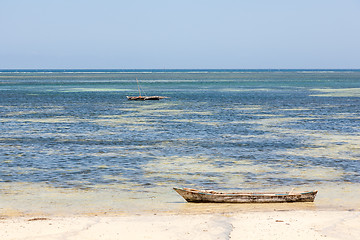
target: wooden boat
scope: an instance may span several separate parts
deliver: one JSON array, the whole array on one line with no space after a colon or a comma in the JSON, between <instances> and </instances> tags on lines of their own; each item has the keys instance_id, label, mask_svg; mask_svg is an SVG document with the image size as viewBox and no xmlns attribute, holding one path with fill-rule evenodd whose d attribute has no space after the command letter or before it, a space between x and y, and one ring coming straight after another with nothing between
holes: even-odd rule
<instances>
[{"instance_id":1,"label":"wooden boat","mask_svg":"<svg viewBox=\"0 0 360 240\"><path fill-rule=\"evenodd\" d=\"M187 188L174 188L175 191L184 198L187 202L204 203L274 203L297 202L313 202L318 191L302 192L293 192L293 188L290 192L272 192L266 193L258 192L260 193L252 192L238 192L234 193L218 192L210 190L199 190Z\"/></svg>"},{"instance_id":2,"label":"wooden boat","mask_svg":"<svg viewBox=\"0 0 360 240\"><path fill-rule=\"evenodd\" d=\"M139 96L127 96L127 99L130 100L144 101L147 100L158 100L166 98L167 98L169 97L157 96L143 96L141 95L141 91L138 79L136 77L137 84L138 86Z\"/></svg>"},{"instance_id":3,"label":"wooden boat","mask_svg":"<svg viewBox=\"0 0 360 240\"><path fill-rule=\"evenodd\" d=\"M139 95L141 96L130 97L132 96L127 96L128 100L137 100L141 101L148 100L158 100L163 99L168 97L158 96L143 96Z\"/></svg>"}]
</instances>

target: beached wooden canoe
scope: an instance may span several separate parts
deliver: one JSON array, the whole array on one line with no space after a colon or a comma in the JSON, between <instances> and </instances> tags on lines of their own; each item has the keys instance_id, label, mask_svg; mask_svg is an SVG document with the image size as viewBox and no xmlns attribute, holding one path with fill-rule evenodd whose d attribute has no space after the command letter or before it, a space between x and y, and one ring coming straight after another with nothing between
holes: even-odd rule
<instances>
[{"instance_id":1,"label":"beached wooden canoe","mask_svg":"<svg viewBox=\"0 0 360 240\"><path fill-rule=\"evenodd\" d=\"M302 192L276 192L272 193L241 192L234 193L218 192L210 190L199 190L187 188L174 188L175 191L182 196L185 200L189 202L202 203L274 203L297 202L313 202L318 191Z\"/></svg>"}]
</instances>

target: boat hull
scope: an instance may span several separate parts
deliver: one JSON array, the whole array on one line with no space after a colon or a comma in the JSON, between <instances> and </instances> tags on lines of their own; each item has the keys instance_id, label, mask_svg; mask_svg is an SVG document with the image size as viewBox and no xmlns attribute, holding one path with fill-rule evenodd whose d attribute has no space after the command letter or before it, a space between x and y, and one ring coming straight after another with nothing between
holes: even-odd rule
<instances>
[{"instance_id":1,"label":"boat hull","mask_svg":"<svg viewBox=\"0 0 360 240\"><path fill-rule=\"evenodd\" d=\"M318 191L295 193L283 192L285 193L225 193L212 191L200 190L185 188L174 188L175 191L184 198L187 202L202 203L276 203L299 202L313 202Z\"/></svg>"},{"instance_id":2,"label":"boat hull","mask_svg":"<svg viewBox=\"0 0 360 240\"><path fill-rule=\"evenodd\" d=\"M167 97L157 96L139 96L133 97L127 96L127 99L130 100L144 101L147 100L158 100L166 98Z\"/></svg>"}]
</instances>

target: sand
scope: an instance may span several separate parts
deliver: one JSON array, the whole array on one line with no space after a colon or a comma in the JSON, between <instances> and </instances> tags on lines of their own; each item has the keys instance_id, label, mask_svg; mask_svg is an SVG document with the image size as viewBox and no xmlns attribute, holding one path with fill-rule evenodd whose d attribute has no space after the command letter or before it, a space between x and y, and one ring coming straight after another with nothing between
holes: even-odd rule
<instances>
[{"instance_id":1,"label":"sand","mask_svg":"<svg viewBox=\"0 0 360 240\"><path fill-rule=\"evenodd\" d=\"M360 211L287 211L238 212L233 213L183 214L160 214L156 213L148 214L116 216L77 216L55 217L6 217L0 218L0 239L55 239L68 240L79 239L83 240L98 239L132 239L154 239L158 240L187 239L265 239L304 239L308 240L317 239L325 239L329 240L336 239L347 240L360 239Z\"/></svg>"}]
</instances>

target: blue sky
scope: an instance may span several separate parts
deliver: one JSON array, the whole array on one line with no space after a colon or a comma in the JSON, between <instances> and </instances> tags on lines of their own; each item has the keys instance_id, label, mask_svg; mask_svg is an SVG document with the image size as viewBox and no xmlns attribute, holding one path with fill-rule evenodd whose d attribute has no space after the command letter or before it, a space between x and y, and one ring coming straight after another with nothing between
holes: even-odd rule
<instances>
[{"instance_id":1,"label":"blue sky","mask_svg":"<svg viewBox=\"0 0 360 240\"><path fill-rule=\"evenodd\" d=\"M139 0L124 1L120 0L1 0L0 15L0 69L27 68L111 68L119 69L150 68L238 68L360 68L360 0L330 0L276 1L254 0L250 1L232 0L215 1L211 0L155 0L151 1Z\"/></svg>"}]
</instances>

